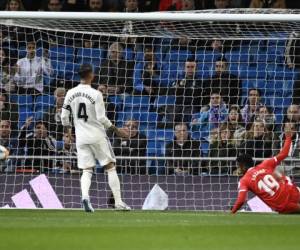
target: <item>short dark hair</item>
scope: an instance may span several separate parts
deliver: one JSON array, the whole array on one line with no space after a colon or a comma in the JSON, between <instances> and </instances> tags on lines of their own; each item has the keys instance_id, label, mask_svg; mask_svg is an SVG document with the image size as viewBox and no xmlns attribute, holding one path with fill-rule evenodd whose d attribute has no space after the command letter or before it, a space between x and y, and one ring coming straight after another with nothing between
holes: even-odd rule
<instances>
[{"instance_id":1,"label":"short dark hair","mask_svg":"<svg viewBox=\"0 0 300 250\"><path fill-rule=\"evenodd\" d=\"M263 106L260 106L258 110L260 110L262 108L266 108L268 112L268 113L272 114L274 111L274 109L270 106L265 106L267 105Z\"/></svg>"},{"instance_id":2,"label":"short dark hair","mask_svg":"<svg viewBox=\"0 0 300 250\"><path fill-rule=\"evenodd\" d=\"M236 159L237 162L242 164L244 165L246 169L248 169L254 166L254 162L252 156L249 154L243 154L239 155Z\"/></svg>"},{"instance_id":3,"label":"short dark hair","mask_svg":"<svg viewBox=\"0 0 300 250\"><path fill-rule=\"evenodd\" d=\"M35 121L34 127L35 129L38 125L42 125L45 126L45 127L48 131L48 123L43 120L39 119L40 120Z\"/></svg>"},{"instance_id":4,"label":"short dark hair","mask_svg":"<svg viewBox=\"0 0 300 250\"><path fill-rule=\"evenodd\" d=\"M222 94L221 89L217 88L213 88L210 93L210 96L215 95L220 95L222 98Z\"/></svg>"},{"instance_id":5,"label":"short dark hair","mask_svg":"<svg viewBox=\"0 0 300 250\"><path fill-rule=\"evenodd\" d=\"M80 67L79 72L78 72L81 79L82 79L88 76L88 74L92 73L93 72L93 68L92 65L88 64L82 64Z\"/></svg>"},{"instance_id":6,"label":"short dark hair","mask_svg":"<svg viewBox=\"0 0 300 250\"><path fill-rule=\"evenodd\" d=\"M248 96L252 90L253 92L253 90L258 92L259 96L263 95L262 94L261 90L257 88L250 88L248 92Z\"/></svg>"}]
</instances>

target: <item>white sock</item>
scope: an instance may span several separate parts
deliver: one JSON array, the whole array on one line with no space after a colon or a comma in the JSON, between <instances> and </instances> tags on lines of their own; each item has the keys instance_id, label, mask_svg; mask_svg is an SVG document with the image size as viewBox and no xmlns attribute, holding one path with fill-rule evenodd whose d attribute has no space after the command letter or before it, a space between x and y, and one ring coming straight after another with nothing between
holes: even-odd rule
<instances>
[{"instance_id":1,"label":"white sock","mask_svg":"<svg viewBox=\"0 0 300 250\"><path fill-rule=\"evenodd\" d=\"M84 169L81 178L81 186L82 200L86 199L89 200L89 190L91 185L91 181L93 172L91 169Z\"/></svg>"},{"instance_id":2,"label":"white sock","mask_svg":"<svg viewBox=\"0 0 300 250\"><path fill-rule=\"evenodd\" d=\"M120 183L119 178L116 171L116 169L115 167L107 170L108 178L108 183L111 190L113 194L115 200L115 204L120 204L122 202L121 198Z\"/></svg>"}]
</instances>

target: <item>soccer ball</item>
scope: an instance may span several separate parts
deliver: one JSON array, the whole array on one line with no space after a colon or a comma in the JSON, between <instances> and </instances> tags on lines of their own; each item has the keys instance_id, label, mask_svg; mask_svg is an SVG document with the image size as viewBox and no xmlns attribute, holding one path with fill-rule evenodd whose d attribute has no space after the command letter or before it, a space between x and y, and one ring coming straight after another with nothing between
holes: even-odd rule
<instances>
[{"instance_id":1,"label":"soccer ball","mask_svg":"<svg viewBox=\"0 0 300 250\"><path fill-rule=\"evenodd\" d=\"M9 152L5 147L0 145L0 160L4 160L9 156Z\"/></svg>"}]
</instances>

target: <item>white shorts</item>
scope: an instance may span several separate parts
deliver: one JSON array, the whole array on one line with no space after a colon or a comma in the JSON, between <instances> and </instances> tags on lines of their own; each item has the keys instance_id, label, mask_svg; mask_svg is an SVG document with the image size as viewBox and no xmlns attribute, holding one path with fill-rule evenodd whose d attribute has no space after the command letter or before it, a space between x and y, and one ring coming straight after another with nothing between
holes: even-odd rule
<instances>
[{"instance_id":1,"label":"white shorts","mask_svg":"<svg viewBox=\"0 0 300 250\"><path fill-rule=\"evenodd\" d=\"M108 138L103 138L99 143L93 144L89 144L77 145L78 168L83 169L94 167L96 164L96 160L98 160L100 165L104 166L112 162L116 162L115 156L110 142Z\"/></svg>"}]
</instances>

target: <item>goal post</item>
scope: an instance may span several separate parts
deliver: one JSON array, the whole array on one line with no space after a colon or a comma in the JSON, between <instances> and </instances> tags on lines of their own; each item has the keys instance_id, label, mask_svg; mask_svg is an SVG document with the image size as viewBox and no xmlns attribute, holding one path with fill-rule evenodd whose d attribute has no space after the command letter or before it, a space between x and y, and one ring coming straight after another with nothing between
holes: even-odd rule
<instances>
[{"instance_id":1,"label":"goal post","mask_svg":"<svg viewBox=\"0 0 300 250\"><path fill-rule=\"evenodd\" d=\"M75 138L71 138L65 133L60 120L62 104L66 91L80 83L78 72L80 65L85 63L93 65L95 76L92 86L102 92L106 104L107 116L114 124L127 130L130 136L127 140L108 134L117 159L117 167L122 184L122 192L126 203L136 209L141 209L147 196L157 183L168 196L170 210L229 210L236 195L238 176L235 159L238 154L249 153L259 162L276 154L284 143L284 129L291 129L294 133L293 144L287 161L281 165L279 170L291 175L299 184L300 129L300 100L298 95L300 64L297 59L300 46L300 18L298 10L282 10L230 9L187 12L120 13L26 12L0 11L1 107L0 143L9 148L11 154L8 160L0 162L0 207L35 208L80 208L80 172L77 168ZM111 201L102 165L97 164L92 182L91 201L95 208L109 208Z\"/></svg>"}]
</instances>

